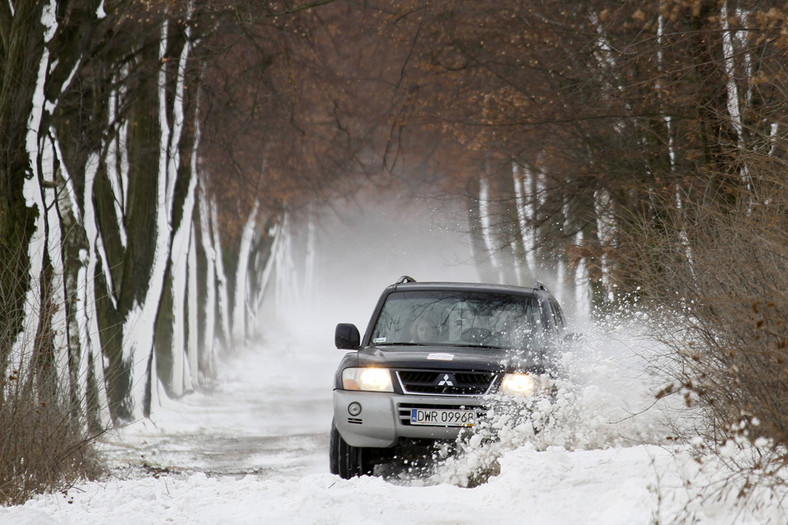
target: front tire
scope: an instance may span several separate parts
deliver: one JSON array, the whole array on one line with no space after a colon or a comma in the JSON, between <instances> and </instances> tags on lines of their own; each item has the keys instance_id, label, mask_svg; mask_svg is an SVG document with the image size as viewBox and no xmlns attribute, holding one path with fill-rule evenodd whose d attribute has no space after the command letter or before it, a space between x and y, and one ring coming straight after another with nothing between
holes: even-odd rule
<instances>
[{"instance_id":1,"label":"front tire","mask_svg":"<svg viewBox=\"0 0 788 525\"><path fill-rule=\"evenodd\" d=\"M374 463L369 459L373 450L361 447L354 447L347 444L339 433L334 423L332 423L329 448L330 472L344 479L350 479L358 476L371 474L374 468Z\"/></svg>"}]
</instances>

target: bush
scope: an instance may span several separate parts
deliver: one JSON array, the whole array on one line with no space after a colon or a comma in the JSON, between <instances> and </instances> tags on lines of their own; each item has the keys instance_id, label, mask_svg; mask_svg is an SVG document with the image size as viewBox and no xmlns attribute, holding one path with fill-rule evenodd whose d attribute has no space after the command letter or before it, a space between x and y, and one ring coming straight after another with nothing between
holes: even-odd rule
<instances>
[{"instance_id":1,"label":"bush","mask_svg":"<svg viewBox=\"0 0 788 525\"><path fill-rule=\"evenodd\" d=\"M660 313L654 327L657 336L673 350L674 365L670 372L676 381L662 394L682 391L690 402L700 402L710 414L705 436L720 444L732 438L768 438L776 450L782 450L782 463L788 461L784 447L788 446L788 270L788 182L784 175L786 167L778 158L754 157L746 159L748 169L732 175L715 174L699 181L685 197L681 208L641 223L637 234L630 238L627 247L633 258L627 261L629 270L642 285L643 294Z\"/></svg>"},{"instance_id":2,"label":"bush","mask_svg":"<svg viewBox=\"0 0 788 525\"><path fill-rule=\"evenodd\" d=\"M55 360L56 352L67 352L66 348L56 348L52 322L56 308L46 298L49 294L46 288L42 289L38 311L40 315L35 326L25 326L25 316L20 298L27 297L22 283L9 277L9 268L0 268L0 369L3 373L0 383L0 505L21 504L36 493L67 489L79 480L94 478L101 472L100 464L91 444L96 435L88 435L84 415L79 412L58 377Z\"/></svg>"},{"instance_id":3,"label":"bush","mask_svg":"<svg viewBox=\"0 0 788 525\"><path fill-rule=\"evenodd\" d=\"M90 444L92 439L87 437L62 407L36 400L34 395L26 395L19 392L18 396L13 395L5 399L0 409L0 428L4 429L0 437L0 505L21 504L37 493L66 490L76 482L85 479L93 479L101 473L100 465ZM6 379L6 386L19 383L21 378L11 373Z\"/></svg>"}]
</instances>

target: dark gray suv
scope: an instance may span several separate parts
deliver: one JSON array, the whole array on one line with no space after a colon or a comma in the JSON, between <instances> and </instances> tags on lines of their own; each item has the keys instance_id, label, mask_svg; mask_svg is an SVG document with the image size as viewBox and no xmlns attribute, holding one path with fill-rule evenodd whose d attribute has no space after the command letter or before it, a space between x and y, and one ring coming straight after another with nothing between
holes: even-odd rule
<instances>
[{"instance_id":1,"label":"dark gray suv","mask_svg":"<svg viewBox=\"0 0 788 525\"><path fill-rule=\"evenodd\" d=\"M556 299L539 282L532 288L498 285L459 283L420 283L406 275L382 293L363 338L353 324L337 324L335 335L336 348L352 350L343 357L336 371L333 395L334 414L330 437L330 471L345 478L371 473L375 465L393 457L403 445L440 440L455 440L462 430L477 425L482 419L493 395L531 396L548 395L552 391L556 350L564 339L565 318Z\"/></svg>"}]
</instances>

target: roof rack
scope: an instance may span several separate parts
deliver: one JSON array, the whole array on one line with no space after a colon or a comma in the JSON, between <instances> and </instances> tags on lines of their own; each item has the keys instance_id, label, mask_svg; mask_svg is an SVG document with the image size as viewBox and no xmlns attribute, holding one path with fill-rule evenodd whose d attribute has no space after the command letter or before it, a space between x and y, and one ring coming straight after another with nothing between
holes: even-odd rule
<instances>
[{"instance_id":1,"label":"roof rack","mask_svg":"<svg viewBox=\"0 0 788 525\"><path fill-rule=\"evenodd\" d=\"M415 283L416 281L415 279L407 275L403 275L397 282L396 284L411 283Z\"/></svg>"}]
</instances>

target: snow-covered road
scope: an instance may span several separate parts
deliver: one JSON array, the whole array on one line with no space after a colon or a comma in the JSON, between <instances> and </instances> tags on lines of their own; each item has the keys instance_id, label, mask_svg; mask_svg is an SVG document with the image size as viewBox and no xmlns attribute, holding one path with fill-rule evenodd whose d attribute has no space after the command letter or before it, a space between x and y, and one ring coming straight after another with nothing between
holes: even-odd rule
<instances>
[{"instance_id":1,"label":"snow-covered road","mask_svg":"<svg viewBox=\"0 0 788 525\"><path fill-rule=\"evenodd\" d=\"M345 481L328 473L327 446L331 412L331 375L340 355L329 345L307 344L283 336L239 354L226 365L212 391L192 394L158 409L152 422L134 424L101 446L113 466L113 474L103 481L82 484L62 494L40 496L23 506L0 509L0 524L68 524L103 523L139 525L159 523L431 524L496 523L598 524L699 523L785 523L786 510L760 493L745 507L731 499L696 498L698 491L726 474L713 463L698 464L684 448L668 445L657 413L634 414L649 402L644 373L630 366L642 357L643 347L634 348L624 335L604 344L604 353L586 357L575 377L583 386L559 412L568 422L535 439L524 439L517 427L503 425L504 437L493 446L480 446L426 475L408 476L401 472L385 477L366 477ZM480 465L489 465L492 459L497 474L472 489L461 487Z\"/></svg>"},{"instance_id":2,"label":"snow-covered road","mask_svg":"<svg viewBox=\"0 0 788 525\"><path fill-rule=\"evenodd\" d=\"M325 352L307 351L290 339L280 338L276 343L252 347L227 360L222 367L220 379L209 390L189 395L177 402L167 400L162 396L164 406L155 411L152 419L124 429L117 437L109 439L102 447L113 465L145 465L154 472L160 469L198 471L210 476L250 474L264 478L285 477L299 477L327 468L328 429L331 421L331 374L337 357L329 346Z\"/></svg>"}]
</instances>

